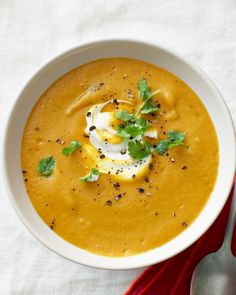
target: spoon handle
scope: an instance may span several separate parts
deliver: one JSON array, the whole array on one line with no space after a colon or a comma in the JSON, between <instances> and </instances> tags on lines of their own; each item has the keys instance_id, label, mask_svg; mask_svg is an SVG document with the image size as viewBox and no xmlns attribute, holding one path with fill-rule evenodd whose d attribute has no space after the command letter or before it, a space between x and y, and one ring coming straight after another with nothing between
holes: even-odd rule
<instances>
[{"instance_id":1,"label":"spoon handle","mask_svg":"<svg viewBox=\"0 0 236 295\"><path fill-rule=\"evenodd\" d=\"M225 252L226 253L232 253L231 251L231 247L232 237L233 235L236 218L236 190L234 187L234 191L231 205L230 210L228 221L225 233L223 244L221 248L221 250Z\"/></svg>"}]
</instances>

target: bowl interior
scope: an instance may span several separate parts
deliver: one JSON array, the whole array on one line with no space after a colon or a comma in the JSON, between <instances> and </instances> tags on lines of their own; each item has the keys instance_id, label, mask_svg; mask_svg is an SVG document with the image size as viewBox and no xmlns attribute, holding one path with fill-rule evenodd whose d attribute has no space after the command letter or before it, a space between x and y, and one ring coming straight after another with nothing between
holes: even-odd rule
<instances>
[{"instance_id":1,"label":"bowl interior","mask_svg":"<svg viewBox=\"0 0 236 295\"><path fill-rule=\"evenodd\" d=\"M206 75L195 65L174 53L158 46L137 41L119 40L101 41L84 45L67 52L54 59L39 70L26 85L19 96L14 106L9 119L5 136L3 160L3 174L10 199L16 211L29 230L45 245L59 254L73 261L94 267L112 269L126 269L140 267L160 262L180 252L189 246L195 241L208 229L220 212L228 196L233 180L235 168L235 144L234 129L229 112L219 92ZM128 257L116 258L99 256L80 249L65 241L48 228L41 219L34 209L26 193L21 173L20 152L21 139L24 127L31 110L38 98L52 83L64 74L72 69L90 61L108 57L123 57L139 59L158 65L177 75L194 90L201 99L207 110L215 126L218 138L220 161L217 182L209 200L195 222L177 237L159 248L137 255Z\"/></svg>"}]
</instances>

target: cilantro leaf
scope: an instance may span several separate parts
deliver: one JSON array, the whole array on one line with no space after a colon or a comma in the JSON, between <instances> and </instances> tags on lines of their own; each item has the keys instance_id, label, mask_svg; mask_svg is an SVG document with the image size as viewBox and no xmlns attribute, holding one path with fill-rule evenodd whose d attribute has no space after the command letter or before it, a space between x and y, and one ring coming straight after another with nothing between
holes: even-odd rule
<instances>
[{"instance_id":1,"label":"cilantro leaf","mask_svg":"<svg viewBox=\"0 0 236 295\"><path fill-rule=\"evenodd\" d=\"M73 152L81 147L81 143L78 141L71 141L70 144L70 146L63 148L62 153L64 154L62 155L68 156L72 154Z\"/></svg>"},{"instance_id":2,"label":"cilantro leaf","mask_svg":"<svg viewBox=\"0 0 236 295\"><path fill-rule=\"evenodd\" d=\"M115 114L116 118L117 118L123 121L125 121L125 122L130 120L134 118L134 115L129 113L128 111L124 110L118 110L118 112L117 110Z\"/></svg>"},{"instance_id":3,"label":"cilantro leaf","mask_svg":"<svg viewBox=\"0 0 236 295\"><path fill-rule=\"evenodd\" d=\"M119 126L116 127L117 134L116 132L116 134L121 137L129 138L132 137L134 138L138 136L141 132L139 127L133 124L127 124L127 125L123 127L119 125Z\"/></svg>"},{"instance_id":4,"label":"cilantro leaf","mask_svg":"<svg viewBox=\"0 0 236 295\"><path fill-rule=\"evenodd\" d=\"M148 128L149 126L148 122L142 118L138 118L138 113L146 114L155 112L159 109L157 105L152 99L153 96L161 90L157 89L159 90L152 92L151 91L145 79L143 79L139 81L139 88L140 96L143 101L143 102L140 106L136 114L131 114L127 111L125 110L118 110L116 113L116 117L126 123L125 124L117 126L116 127L117 135L128 138L131 137L136 137L139 135L143 136L143 135Z\"/></svg>"},{"instance_id":5,"label":"cilantro leaf","mask_svg":"<svg viewBox=\"0 0 236 295\"><path fill-rule=\"evenodd\" d=\"M155 149L160 155L162 155L170 149L177 146L184 145L185 134L183 132L179 132L175 130L171 130L173 131L169 131L167 135L167 139L161 140L157 145Z\"/></svg>"},{"instance_id":6,"label":"cilantro leaf","mask_svg":"<svg viewBox=\"0 0 236 295\"><path fill-rule=\"evenodd\" d=\"M138 118L137 117L136 122L135 124L139 127L141 135L143 135L147 130L150 124L149 125L148 121L142 118Z\"/></svg>"},{"instance_id":7,"label":"cilantro leaf","mask_svg":"<svg viewBox=\"0 0 236 295\"><path fill-rule=\"evenodd\" d=\"M146 114L150 113L155 112L158 110L157 104L152 100L152 97L160 91L160 89L157 90L153 92L152 93L145 79L142 80L140 80L139 84L139 88L140 96L143 101L137 113L142 112L140 113Z\"/></svg>"},{"instance_id":8,"label":"cilantro leaf","mask_svg":"<svg viewBox=\"0 0 236 295\"><path fill-rule=\"evenodd\" d=\"M98 180L100 173L98 169L94 168L92 168L90 172L86 175L85 176L80 178L80 181L83 182L94 182Z\"/></svg>"},{"instance_id":9,"label":"cilantro leaf","mask_svg":"<svg viewBox=\"0 0 236 295\"><path fill-rule=\"evenodd\" d=\"M37 171L41 174L46 177L49 177L51 174L55 166L55 161L54 157L50 156L48 157L42 158L39 163L37 167Z\"/></svg>"},{"instance_id":10,"label":"cilantro leaf","mask_svg":"<svg viewBox=\"0 0 236 295\"><path fill-rule=\"evenodd\" d=\"M179 132L175 130L171 130L173 131L169 131L167 136L169 141L172 142L176 142L183 143L183 142L185 138L185 134L183 132Z\"/></svg>"},{"instance_id":11,"label":"cilantro leaf","mask_svg":"<svg viewBox=\"0 0 236 295\"><path fill-rule=\"evenodd\" d=\"M162 140L159 142L158 143L155 150L159 153L158 154L162 155L166 152L168 151L169 147L169 141L167 140Z\"/></svg>"},{"instance_id":12,"label":"cilantro leaf","mask_svg":"<svg viewBox=\"0 0 236 295\"><path fill-rule=\"evenodd\" d=\"M141 109L141 113L144 114L153 113L159 110L159 108L158 108L156 103L155 103L151 100L149 100Z\"/></svg>"},{"instance_id":13,"label":"cilantro leaf","mask_svg":"<svg viewBox=\"0 0 236 295\"><path fill-rule=\"evenodd\" d=\"M119 137L129 138L131 137L130 132L131 131L127 130L127 126L117 125L115 128L116 132L117 131L116 135L121 136Z\"/></svg>"},{"instance_id":14,"label":"cilantro leaf","mask_svg":"<svg viewBox=\"0 0 236 295\"><path fill-rule=\"evenodd\" d=\"M125 137L128 138L132 137L134 138L141 134L141 136L145 133L149 126L149 124L145 119L141 118L136 118L129 121L125 123L127 124L123 125L120 125L116 126L117 135L121 137Z\"/></svg>"},{"instance_id":15,"label":"cilantro leaf","mask_svg":"<svg viewBox=\"0 0 236 295\"><path fill-rule=\"evenodd\" d=\"M142 159L150 155L151 154L150 145L146 142L134 141L130 141L128 144L128 151L130 156L134 159Z\"/></svg>"},{"instance_id":16,"label":"cilantro leaf","mask_svg":"<svg viewBox=\"0 0 236 295\"><path fill-rule=\"evenodd\" d=\"M150 95L151 97L151 93L152 94L148 85L145 79L141 79L143 80L140 80L139 85L140 96L144 101L149 98Z\"/></svg>"}]
</instances>

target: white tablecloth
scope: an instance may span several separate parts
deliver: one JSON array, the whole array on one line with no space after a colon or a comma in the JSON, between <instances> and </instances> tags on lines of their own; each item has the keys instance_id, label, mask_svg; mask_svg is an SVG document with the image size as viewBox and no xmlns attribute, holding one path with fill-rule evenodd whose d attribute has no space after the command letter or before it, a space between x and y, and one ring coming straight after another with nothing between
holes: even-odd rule
<instances>
[{"instance_id":1,"label":"white tablecloth","mask_svg":"<svg viewBox=\"0 0 236 295\"><path fill-rule=\"evenodd\" d=\"M216 83L226 100L236 123L236 0L176 0L172 1L162 0L109 0L105 1L93 0L40 0L0 0L0 136L2 137L6 118L13 102L22 86L38 66L62 51L85 41L102 38L117 37L136 37L148 40L153 40L178 50L198 63ZM0 186L0 294L35 294L39 295L62 294L121 294L137 276L143 270L119 271L109 271L92 269L72 263L56 255L47 249L34 238L21 223L11 207L1 181Z\"/></svg>"}]
</instances>

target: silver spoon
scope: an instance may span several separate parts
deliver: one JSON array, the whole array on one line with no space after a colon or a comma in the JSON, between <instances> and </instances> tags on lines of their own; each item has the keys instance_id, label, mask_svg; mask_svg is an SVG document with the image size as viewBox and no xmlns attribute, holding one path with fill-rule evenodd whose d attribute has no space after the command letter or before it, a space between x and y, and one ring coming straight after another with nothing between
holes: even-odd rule
<instances>
[{"instance_id":1,"label":"silver spoon","mask_svg":"<svg viewBox=\"0 0 236 295\"><path fill-rule=\"evenodd\" d=\"M196 268L193 274L191 282L191 295L236 295L236 259L233 255L231 251L231 244L232 238L236 217L236 189L234 189L234 194L230 210L230 213L226 230L223 244L221 248L216 252L208 255L202 259Z\"/></svg>"}]
</instances>

